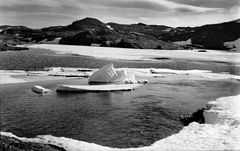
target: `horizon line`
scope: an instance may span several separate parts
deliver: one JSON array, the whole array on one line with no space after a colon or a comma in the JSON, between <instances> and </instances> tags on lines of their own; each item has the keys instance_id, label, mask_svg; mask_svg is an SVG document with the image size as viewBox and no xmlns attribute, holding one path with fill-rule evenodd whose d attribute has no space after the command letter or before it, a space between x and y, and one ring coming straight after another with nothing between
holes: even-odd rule
<instances>
[{"instance_id":1,"label":"horizon line","mask_svg":"<svg viewBox=\"0 0 240 151\"><path fill-rule=\"evenodd\" d=\"M39 29L51 27L62 26L66 26L71 24L76 21L82 20L88 18L96 19L100 21L105 24L114 23L125 25L130 25L139 24L141 23L147 25L153 25L162 26L166 26L174 28L181 27L198 27L200 26L211 25L225 23L234 21L239 20L240 20L240 18L238 18L231 20L221 22L211 23L202 24L195 26L171 26L163 24L148 24L144 22L127 23L122 23L110 21L108 22L104 22L97 18L93 17L84 17L84 18L76 20L74 20L70 23L65 25L53 25L38 27L33 27L21 24L4 24L0 25L1 26L22 26L33 29Z\"/></svg>"}]
</instances>

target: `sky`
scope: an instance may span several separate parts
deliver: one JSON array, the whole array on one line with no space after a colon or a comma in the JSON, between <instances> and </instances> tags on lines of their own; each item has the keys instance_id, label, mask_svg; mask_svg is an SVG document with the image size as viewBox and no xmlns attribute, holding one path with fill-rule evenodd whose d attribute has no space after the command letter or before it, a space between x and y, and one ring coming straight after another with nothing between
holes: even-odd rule
<instances>
[{"instance_id":1,"label":"sky","mask_svg":"<svg viewBox=\"0 0 240 151\"><path fill-rule=\"evenodd\" d=\"M39 28L60 25L66 25L70 24L74 21L82 19L86 17L91 17L96 18L106 23L109 22L113 22L127 24L139 23L165 25L174 27L185 26L198 26L208 24L224 22L234 20L240 18L240 0L0 0L0 25L23 25L34 28Z\"/></svg>"}]
</instances>

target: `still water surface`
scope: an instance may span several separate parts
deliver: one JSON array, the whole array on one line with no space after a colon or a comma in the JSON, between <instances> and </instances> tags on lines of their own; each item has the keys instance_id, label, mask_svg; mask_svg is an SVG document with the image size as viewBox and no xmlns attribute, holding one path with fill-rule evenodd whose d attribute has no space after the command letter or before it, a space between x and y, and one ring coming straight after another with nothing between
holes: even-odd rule
<instances>
[{"instance_id":1,"label":"still water surface","mask_svg":"<svg viewBox=\"0 0 240 151\"><path fill-rule=\"evenodd\" d=\"M54 81L36 82L14 84L0 85L1 121L1 130L9 132L19 136L30 137L34 137L37 135L47 135L62 136L88 142L91 142L112 147L133 147L150 145L156 141L172 134L179 132L183 126L179 121L178 116L183 114L190 113L204 106L206 102L210 101L223 96L235 95L240 91L240 86L239 82L227 81L201 81L177 78L168 78L148 78L149 83L133 91L127 92L86 93L56 93L54 90L58 84L82 84L86 83L86 79L59 80ZM30 88L37 83L52 90L49 94L39 95L32 92Z\"/></svg>"}]
</instances>

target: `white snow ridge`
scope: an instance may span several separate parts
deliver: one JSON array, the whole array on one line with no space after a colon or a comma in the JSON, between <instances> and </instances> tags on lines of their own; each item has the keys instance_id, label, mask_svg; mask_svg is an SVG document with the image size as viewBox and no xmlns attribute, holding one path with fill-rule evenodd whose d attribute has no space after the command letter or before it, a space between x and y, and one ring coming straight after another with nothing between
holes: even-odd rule
<instances>
[{"instance_id":1,"label":"white snow ridge","mask_svg":"<svg viewBox=\"0 0 240 151\"><path fill-rule=\"evenodd\" d=\"M178 133L161 140L160 140L149 146L137 148L123 148L125 149L112 148L99 145L71 139L63 137L56 137L49 135L41 135L34 138L21 138L16 136L11 133L5 132L1 132L1 135L18 138L23 141L29 141L56 145L70 151L119 151L117 150L126 151L149 151L172 150L230 150L240 150L240 95L236 95L238 96L223 97L216 100L208 103L207 107L211 109L205 111L204 114L205 119L207 119L205 124L199 124L194 122L189 125L185 127ZM210 116L211 112L215 114L215 116Z\"/></svg>"}]
</instances>

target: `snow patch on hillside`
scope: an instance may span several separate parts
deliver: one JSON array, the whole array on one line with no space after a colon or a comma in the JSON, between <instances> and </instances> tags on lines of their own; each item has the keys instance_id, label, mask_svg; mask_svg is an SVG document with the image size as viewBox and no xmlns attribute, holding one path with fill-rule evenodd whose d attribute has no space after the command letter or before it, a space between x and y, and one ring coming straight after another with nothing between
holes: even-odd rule
<instances>
[{"instance_id":1,"label":"snow patch on hillside","mask_svg":"<svg viewBox=\"0 0 240 151\"><path fill-rule=\"evenodd\" d=\"M56 38L52 40L44 39L38 43L54 44L58 44L61 38L62 37L57 37L59 38Z\"/></svg>"},{"instance_id":2,"label":"snow patch on hillside","mask_svg":"<svg viewBox=\"0 0 240 151\"><path fill-rule=\"evenodd\" d=\"M173 29L171 28L167 28L161 31L165 32L169 32Z\"/></svg>"},{"instance_id":3,"label":"snow patch on hillside","mask_svg":"<svg viewBox=\"0 0 240 151\"><path fill-rule=\"evenodd\" d=\"M238 39L234 41L226 42L225 41L224 46L230 49L231 50L236 51L240 51L240 38L238 38Z\"/></svg>"},{"instance_id":4,"label":"snow patch on hillside","mask_svg":"<svg viewBox=\"0 0 240 151\"><path fill-rule=\"evenodd\" d=\"M191 38L186 41L178 41L174 42L175 44L182 45L191 45L192 43Z\"/></svg>"},{"instance_id":5,"label":"snow patch on hillside","mask_svg":"<svg viewBox=\"0 0 240 151\"><path fill-rule=\"evenodd\" d=\"M107 28L111 29L109 30L114 30L114 28L113 28L109 25L107 25Z\"/></svg>"}]
</instances>

